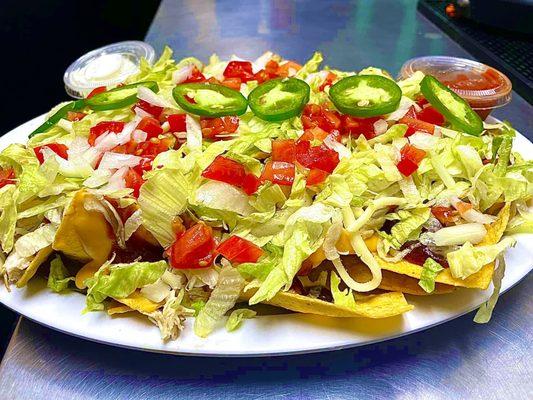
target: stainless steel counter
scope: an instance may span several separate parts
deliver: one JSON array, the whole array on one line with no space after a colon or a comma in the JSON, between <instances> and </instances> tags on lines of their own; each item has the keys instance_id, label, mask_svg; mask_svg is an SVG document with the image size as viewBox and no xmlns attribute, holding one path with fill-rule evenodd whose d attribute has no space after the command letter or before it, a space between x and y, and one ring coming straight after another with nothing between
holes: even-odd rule
<instances>
[{"instance_id":1,"label":"stainless steel counter","mask_svg":"<svg viewBox=\"0 0 533 400\"><path fill-rule=\"evenodd\" d=\"M406 337L355 349L327 353L273 358L231 359L181 357L137 352L88 342L46 329L24 319L20 320L0 368L0 399L201 399L215 398L366 399L382 398L415 399L467 398L472 399L533 398L532 351L533 278L530 276L501 298L491 322L483 326L474 324L470 314L441 326ZM357 69L372 64L396 73L404 60L418 55L441 54L469 57L467 53L416 12L415 1L351 1L341 2L311 1L218 1L181 2L164 0L145 39L159 50L167 43L174 48L177 57L193 55L205 59L214 51L225 57L235 53L243 57L254 57L269 49L302 62L317 49L324 51L327 64L345 69ZM495 114L512 122L531 139L533 108L516 95L511 105Z\"/></svg>"}]
</instances>

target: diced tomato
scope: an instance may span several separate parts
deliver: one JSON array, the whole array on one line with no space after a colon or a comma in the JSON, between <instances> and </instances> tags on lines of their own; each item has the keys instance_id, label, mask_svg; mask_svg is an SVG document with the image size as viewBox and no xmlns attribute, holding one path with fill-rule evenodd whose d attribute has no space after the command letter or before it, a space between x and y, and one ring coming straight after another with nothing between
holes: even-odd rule
<instances>
[{"instance_id":1,"label":"diced tomato","mask_svg":"<svg viewBox=\"0 0 533 400\"><path fill-rule=\"evenodd\" d=\"M418 168L418 164L417 164L412 161L408 159L402 159L398 162L397 167L400 173L401 173L405 176L409 176L413 174Z\"/></svg>"},{"instance_id":2,"label":"diced tomato","mask_svg":"<svg viewBox=\"0 0 533 400\"><path fill-rule=\"evenodd\" d=\"M241 84L242 82L240 78L236 77L234 78L228 78L224 79L221 83L222 85L238 91L240 90Z\"/></svg>"},{"instance_id":3,"label":"diced tomato","mask_svg":"<svg viewBox=\"0 0 533 400\"><path fill-rule=\"evenodd\" d=\"M287 139L283 140L282 139L272 140L272 161L282 161L292 163L295 161L295 141L291 139Z\"/></svg>"},{"instance_id":4,"label":"diced tomato","mask_svg":"<svg viewBox=\"0 0 533 400\"><path fill-rule=\"evenodd\" d=\"M206 80L205 76L202 73L195 65L193 69L187 78L183 83L189 83L202 82Z\"/></svg>"},{"instance_id":5,"label":"diced tomato","mask_svg":"<svg viewBox=\"0 0 533 400\"><path fill-rule=\"evenodd\" d=\"M125 182L125 186L128 188L133 189L133 197L138 198L141 186L143 185L145 181L143 180L142 175L137 172L134 168L129 168L124 177Z\"/></svg>"},{"instance_id":6,"label":"diced tomato","mask_svg":"<svg viewBox=\"0 0 533 400\"><path fill-rule=\"evenodd\" d=\"M323 145L315 146L311 146L311 143L307 141L299 141L296 145L296 160L304 167L312 169L319 169L331 173L339 163L339 156L337 152Z\"/></svg>"},{"instance_id":7,"label":"diced tomato","mask_svg":"<svg viewBox=\"0 0 533 400\"><path fill-rule=\"evenodd\" d=\"M442 206L435 206L431 208L431 212L442 224L446 225L454 222L458 220L458 215L457 211L450 207Z\"/></svg>"},{"instance_id":8,"label":"diced tomato","mask_svg":"<svg viewBox=\"0 0 533 400\"><path fill-rule=\"evenodd\" d=\"M380 117L360 118L355 117L347 115L343 115L342 118L341 134L346 136L350 135L355 138L359 137L361 134L365 136L366 139L370 139L376 136L374 128L374 123L381 118Z\"/></svg>"},{"instance_id":9,"label":"diced tomato","mask_svg":"<svg viewBox=\"0 0 533 400\"><path fill-rule=\"evenodd\" d=\"M219 181L227 183L240 188L249 195L254 194L260 185L259 179L247 171L243 165L236 161L223 156L217 156L213 162L202 172L202 176L205 178Z\"/></svg>"},{"instance_id":10,"label":"diced tomato","mask_svg":"<svg viewBox=\"0 0 533 400\"><path fill-rule=\"evenodd\" d=\"M142 177L144 173L145 172L150 171L152 168L152 160L151 160L147 158L143 158L140 162L139 164L132 168Z\"/></svg>"},{"instance_id":11,"label":"diced tomato","mask_svg":"<svg viewBox=\"0 0 533 400\"><path fill-rule=\"evenodd\" d=\"M317 185L325 181L329 174L326 172L322 170L318 169L311 169L307 178L306 182L306 186L312 186Z\"/></svg>"},{"instance_id":12,"label":"diced tomato","mask_svg":"<svg viewBox=\"0 0 533 400\"><path fill-rule=\"evenodd\" d=\"M444 124L445 120L444 116L433 107L429 105L424 107L423 107L421 111L416 114L416 118L422 121L435 125L441 126Z\"/></svg>"},{"instance_id":13,"label":"diced tomato","mask_svg":"<svg viewBox=\"0 0 533 400\"><path fill-rule=\"evenodd\" d=\"M254 74L254 79L252 80L255 80L260 84L265 82L276 77L276 75L272 75L267 72L267 71L263 69Z\"/></svg>"},{"instance_id":14,"label":"diced tomato","mask_svg":"<svg viewBox=\"0 0 533 400\"><path fill-rule=\"evenodd\" d=\"M417 164L419 164L423 159L426 155L426 152L412 145L406 144L407 145L403 146L400 152L402 158L408 159L412 161Z\"/></svg>"},{"instance_id":15,"label":"diced tomato","mask_svg":"<svg viewBox=\"0 0 533 400\"><path fill-rule=\"evenodd\" d=\"M143 100L139 100L133 107L132 105L132 112L137 107L152 115L154 118L158 119L160 116L164 108L162 107L153 105Z\"/></svg>"},{"instance_id":16,"label":"diced tomato","mask_svg":"<svg viewBox=\"0 0 533 400\"><path fill-rule=\"evenodd\" d=\"M337 75L331 72L328 72L328 74L326 77L326 78L319 88L319 91L324 91L325 87L330 86L331 86L336 79L337 79Z\"/></svg>"},{"instance_id":17,"label":"diced tomato","mask_svg":"<svg viewBox=\"0 0 533 400\"><path fill-rule=\"evenodd\" d=\"M172 114L167 116L167 120L170 126L170 132L186 132L186 114Z\"/></svg>"},{"instance_id":18,"label":"diced tomato","mask_svg":"<svg viewBox=\"0 0 533 400\"><path fill-rule=\"evenodd\" d=\"M116 147L112 149L112 152L124 154L134 154L137 148L137 144L135 141L131 140L126 143L122 145L116 146Z\"/></svg>"},{"instance_id":19,"label":"diced tomato","mask_svg":"<svg viewBox=\"0 0 533 400\"><path fill-rule=\"evenodd\" d=\"M279 67L279 63L274 60L269 60L266 64L264 70L269 74L273 75L277 75L277 74Z\"/></svg>"},{"instance_id":20,"label":"diced tomato","mask_svg":"<svg viewBox=\"0 0 533 400\"><path fill-rule=\"evenodd\" d=\"M304 129L309 129L314 127L318 127L329 133L330 133L334 130L341 130L341 119L339 114L314 104L310 104L305 106L301 117Z\"/></svg>"},{"instance_id":21,"label":"diced tomato","mask_svg":"<svg viewBox=\"0 0 533 400\"><path fill-rule=\"evenodd\" d=\"M35 154L38 159L41 165L44 161L44 157L41 151L44 148L48 148L58 155L59 156L64 159L68 159L67 146L63 144L53 143L49 143L51 144L41 145L43 146L38 146L33 149Z\"/></svg>"},{"instance_id":22,"label":"diced tomato","mask_svg":"<svg viewBox=\"0 0 533 400\"><path fill-rule=\"evenodd\" d=\"M0 188L1 188L9 184L14 184L15 174L14 169L10 168L0 170Z\"/></svg>"},{"instance_id":23,"label":"diced tomato","mask_svg":"<svg viewBox=\"0 0 533 400\"><path fill-rule=\"evenodd\" d=\"M244 178L240 186L242 189L246 194L251 195L255 193L258 189L261 184L261 183L260 179L253 174L251 173L247 173Z\"/></svg>"},{"instance_id":24,"label":"diced tomato","mask_svg":"<svg viewBox=\"0 0 533 400\"><path fill-rule=\"evenodd\" d=\"M174 146L175 142L175 137L165 137L161 139L153 138L144 142L137 144L137 145L133 154L138 156L142 156L148 158L153 159L159 154L168 150Z\"/></svg>"},{"instance_id":25,"label":"diced tomato","mask_svg":"<svg viewBox=\"0 0 533 400\"><path fill-rule=\"evenodd\" d=\"M94 146L96 139L103 134L107 132L119 133L123 130L125 123L123 122L107 121L103 121L94 126L90 128L90 134L88 139L88 143L92 146Z\"/></svg>"},{"instance_id":26,"label":"diced tomato","mask_svg":"<svg viewBox=\"0 0 533 400\"><path fill-rule=\"evenodd\" d=\"M280 161L269 161L265 164L260 180L263 181L270 181L276 184L290 186L293 184L295 175L295 168L294 164Z\"/></svg>"},{"instance_id":27,"label":"diced tomato","mask_svg":"<svg viewBox=\"0 0 533 400\"><path fill-rule=\"evenodd\" d=\"M88 94L86 98L88 99L96 95L97 94L105 92L108 89L104 86L100 86L95 88Z\"/></svg>"},{"instance_id":28,"label":"diced tomato","mask_svg":"<svg viewBox=\"0 0 533 400\"><path fill-rule=\"evenodd\" d=\"M435 130L435 125L430 123L404 116L398 123L405 124L409 127L408 128L404 136L409 137L417 131L422 131L428 133L433 134Z\"/></svg>"},{"instance_id":29,"label":"diced tomato","mask_svg":"<svg viewBox=\"0 0 533 400\"><path fill-rule=\"evenodd\" d=\"M420 96L416 101L417 104L421 107L422 107L427 104L429 104L429 102L422 96Z\"/></svg>"},{"instance_id":30,"label":"diced tomato","mask_svg":"<svg viewBox=\"0 0 533 400\"><path fill-rule=\"evenodd\" d=\"M230 261L236 263L244 263L248 262L252 263L256 263L263 254L263 250L251 242L238 236L234 235L220 244L216 249L216 252L220 254Z\"/></svg>"},{"instance_id":31,"label":"diced tomato","mask_svg":"<svg viewBox=\"0 0 533 400\"><path fill-rule=\"evenodd\" d=\"M197 223L182 233L177 235L177 239L175 241L167 251L170 260L170 264L173 268L180 269L192 269L205 268L211 266L215 257L216 242L213 236L212 228L203 223Z\"/></svg>"},{"instance_id":32,"label":"diced tomato","mask_svg":"<svg viewBox=\"0 0 533 400\"><path fill-rule=\"evenodd\" d=\"M252 63L247 61L230 61L226 67L223 73L225 78L240 78L242 82L246 82L254 79L254 74L252 68Z\"/></svg>"},{"instance_id":33,"label":"diced tomato","mask_svg":"<svg viewBox=\"0 0 533 400\"><path fill-rule=\"evenodd\" d=\"M147 139L155 138L159 135L163 133L163 129L160 125L158 120L152 117L143 117L139 123L136 128L147 133Z\"/></svg>"},{"instance_id":34,"label":"diced tomato","mask_svg":"<svg viewBox=\"0 0 533 400\"><path fill-rule=\"evenodd\" d=\"M419 164L425 156L426 152L411 145L407 144L401 149L401 158L397 166L398 170L405 176L409 176L415 172L418 168Z\"/></svg>"},{"instance_id":35,"label":"diced tomato","mask_svg":"<svg viewBox=\"0 0 533 400\"><path fill-rule=\"evenodd\" d=\"M293 76L296 72L300 70L302 67L301 65L293 61L288 61L281 65L280 65L276 73L278 76L283 77Z\"/></svg>"},{"instance_id":36,"label":"diced tomato","mask_svg":"<svg viewBox=\"0 0 533 400\"><path fill-rule=\"evenodd\" d=\"M216 138L218 135L235 133L238 128L239 124L239 118L235 116L225 116L227 117L215 118L207 118L203 117L200 119L200 123L202 131L202 136L205 138Z\"/></svg>"},{"instance_id":37,"label":"diced tomato","mask_svg":"<svg viewBox=\"0 0 533 400\"><path fill-rule=\"evenodd\" d=\"M68 111L67 114L67 120L73 122L82 120L87 114L82 112L70 111Z\"/></svg>"}]
</instances>

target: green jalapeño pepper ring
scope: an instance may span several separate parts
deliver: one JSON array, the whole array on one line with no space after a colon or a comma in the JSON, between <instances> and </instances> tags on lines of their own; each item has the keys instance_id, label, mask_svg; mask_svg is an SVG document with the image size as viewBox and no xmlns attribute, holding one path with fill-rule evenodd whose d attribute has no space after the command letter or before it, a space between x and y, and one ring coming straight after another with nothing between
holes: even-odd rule
<instances>
[{"instance_id":1,"label":"green jalape\u00f1o pepper ring","mask_svg":"<svg viewBox=\"0 0 533 400\"><path fill-rule=\"evenodd\" d=\"M479 136L483 130L483 122L479 116L470 106L467 102L431 75L426 75L423 79L420 86L422 93L428 102L436 109L454 126L467 133L475 136Z\"/></svg>"},{"instance_id":2,"label":"green jalape\u00f1o pepper ring","mask_svg":"<svg viewBox=\"0 0 533 400\"><path fill-rule=\"evenodd\" d=\"M345 114L364 118L377 116L393 112L398 108L402 94L400 87L393 80L377 75L357 75L344 78L331 86L329 93L329 97L339 111Z\"/></svg>"},{"instance_id":3,"label":"green jalape\u00f1o pepper ring","mask_svg":"<svg viewBox=\"0 0 533 400\"><path fill-rule=\"evenodd\" d=\"M208 117L219 117L233 115L240 115L246 112L248 105L248 101L240 92L218 84L191 83L177 85L173 90L173 96L178 105L185 111L196 115Z\"/></svg>"},{"instance_id":4,"label":"green jalape\u00f1o pepper ring","mask_svg":"<svg viewBox=\"0 0 533 400\"><path fill-rule=\"evenodd\" d=\"M249 96L249 105L255 115L264 120L269 121L281 121L299 115L309 99L310 93L310 88L308 84L302 80L294 78L286 78L284 79L274 79L266 82L253 89Z\"/></svg>"}]
</instances>

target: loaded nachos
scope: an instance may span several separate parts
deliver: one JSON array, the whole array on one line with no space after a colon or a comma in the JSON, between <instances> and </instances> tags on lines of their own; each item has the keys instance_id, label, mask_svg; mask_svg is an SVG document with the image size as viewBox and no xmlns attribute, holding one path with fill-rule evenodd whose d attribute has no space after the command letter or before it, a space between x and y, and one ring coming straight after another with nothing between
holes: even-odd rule
<instances>
[{"instance_id":1,"label":"loaded nachos","mask_svg":"<svg viewBox=\"0 0 533 400\"><path fill-rule=\"evenodd\" d=\"M26 144L11 144L0 153L0 220L1 270L6 286L24 287L33 277L45 277L52 292L77 291L87 296L85 312L104 311L111 315L130 312L143 313L161 329L163 339L176 339L186 318L195 316L194 332L204 338L228 315L225 326L231 331L256 314L253 306L261 302L293 311L335 317L385 318L412 310L404 295L434 295L453 292L457 287L484 289L494 280L494 294L475 319L486 323L496 302L504 271L503 254L516 240L507 234L533 231L533 220L527 206L532 194L533 164L511 150L515 132L509 123L487 124L463 100L436 79L418 72L404 80L396 81L385 71L371 66L357 73L321 68L322 54L317 53L303 66L268 52L252 62L234 57L226 62L213 55L207 65L192 57L175 62L168 47L152 66L143 60L140 71L115 88L96 88L84 99L61 104L50 112L45 123L32 132Z\"/></svg>"}]
</instances>

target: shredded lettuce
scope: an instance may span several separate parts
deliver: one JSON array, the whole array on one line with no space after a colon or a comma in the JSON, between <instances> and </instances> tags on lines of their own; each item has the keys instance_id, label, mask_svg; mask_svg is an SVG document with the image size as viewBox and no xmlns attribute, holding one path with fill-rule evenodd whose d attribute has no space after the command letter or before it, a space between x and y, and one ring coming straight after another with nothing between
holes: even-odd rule
<instances>
[{"instance_id":1,"label":"shredded lettuce","mask_svg":"<svg viewBox=\"0 0 533 400\"><path fill-rule=\"evenodd\" d=\"M471 275L477 272L484 266L492 262L505 250L516 243L516 239L510 237L506 237L496 244L474 247L471 243L467 242L459 249L448 253L447 258L452 276L455 278L465 279Z\"/></svg>"},{"instance_id":2,"label":"shredded lettuce","mask_svg":"<svg viewBox=\"0 0 533 400\"><path fill-rule=\"evenodd\" d=\"M138 289L155 282L162 276L168 265L165 260L156 262L135 262L127 264L104 264L94 276L86 280L87 290L87 311L102 310L104 307L102 303L107 297L117 298L119 299L127 297Z\"/></svg>"},{"instance_id":3,"label":"shredded lettuce","mask_svg":"<svg viewBox=\"0 0 533 400\"><path fill-rule=\"evenodd\" d=\"M315 52L311 58L304 64L300 70L296 73L295 78L304 79L311 73L316 72L318 69L323 60L323 55L319 52Z\"/></svg>"},{"instance_id":4,"label":"shredded lettuce","mask_svg":"<svg viewBox=\"0 0 533 400\"><path fill-rule=\"evenodd\" d=\"M189 186L186 178L178 170L168 169L162 169L151 176L141 188L138 201L142 212L142 218L143 224L154 236L164 248L168 247L175 239L175 235L172 229L172 223L173 219L184 211L187 204L187 199L189 191Z\"/></svg>"},{"instance_id":5,"label":"shredded lettuce","mask_svg":"<svg viewBox=\"0 0 533 400\"><path fill-rule=\"evenodd\" d=\"M505 262L503 255L498 257L498 265L493 275L493 292L487 302L481 305L474 317L474 322L479 323L486 323L490 321L494 309L498 300L506 267Z\"/></svg>"},{"instance_id":6,"label":"shredded lettuce","mask_svg":"<svg viewBox=\"0 0 533 400\"><path fill-rule=\"evenodd\" d=\"M339 289L340 279L335 272L331 272L330 279L331 286L330 286L334 304L344 308L350 309L354 309L356 306L354 297L351 289L348 288L344 291Z\"/></svg>"},{"instance_id":7,"label":"shredded lettuce","mask_svg":"<svg viewBox=\"0 0 533 400\"><path fill-rule=\"evenodd\" d=\"M244 286L244 280L237 270L230 266L225 266L220 272L217 284L211 295L203 308L199 312L194 324L194 330L197 335L201 337L207 337L214 329L216 325L222 318L235 304Z\"/></svg>"},{"instance_id":8,"label":"shredded lettuce","mask_svg":"<svg viewBox=\"0 0 533 400\"><path fill-rule=\"evenodd\" d=\"M430 209L426 207L419 207L421 208L416 208L410 211L406 210L400 210L396 213L400 219L391 229L390 235L381 233L384 238L387 245L395 249L399 250L404 243L411 239L416 239L420 233L423 224L427 221L430 216Z\"/></svg>"},{"instance_id":9,"label":"shredded lettuce","mask_svg":"<svg viewBox=\"0 0 533 400\"><path fill-rule=\"evenodd\" d=\"M74 277L69 276L69 272L63 263L61 258L58 254L50 263L50 270L47 283L47 287L51 289L54 292L58 293L63 291L67 289L70 281L74 281Z\"/></svg>"},{"instance_id":10,"label":"shredded lettuce","mask_svg":"<svg viewBox=\"0 0 533 400\"><path fill-rule=\"evenodd\" d=\"M423 270L418 284L422 289L428 293L432 293L435 289L435 280L439 272L443 270L443 267L437 262L431 258L427 258L423 265Z\"/></svg>"},{"instance_id":11,"label":"shredded lettuce","mask_svg":"<svg viewBox=\"0 0 533 400\"><path fill-rule=\"evenodd\" d=\"M226 328L228 332L234 331L240 327L245 319L250 319L256 316L257 312L250 309L237 309L232 311L226 323Z\"/></svg>"}]
</instances>

